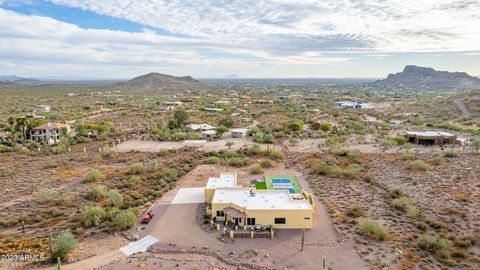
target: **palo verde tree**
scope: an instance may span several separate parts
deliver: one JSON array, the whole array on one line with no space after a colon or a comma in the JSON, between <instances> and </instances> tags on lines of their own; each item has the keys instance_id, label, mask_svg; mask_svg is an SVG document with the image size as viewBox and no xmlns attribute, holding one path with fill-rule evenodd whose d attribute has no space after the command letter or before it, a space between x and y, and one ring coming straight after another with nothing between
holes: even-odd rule
<instances>
[{"instance_id":1,"label":"palo verde tree","mask_svg":"<svg viewBox=\"0 0 480 270\"><path fill-rule=\"evenodd\" d=\"M174 112L174 118L176 122L179 127L183 126L183 125L188 118L189 116L187 112L183 107L178 107Z\"/></svg>"}]
</instances>

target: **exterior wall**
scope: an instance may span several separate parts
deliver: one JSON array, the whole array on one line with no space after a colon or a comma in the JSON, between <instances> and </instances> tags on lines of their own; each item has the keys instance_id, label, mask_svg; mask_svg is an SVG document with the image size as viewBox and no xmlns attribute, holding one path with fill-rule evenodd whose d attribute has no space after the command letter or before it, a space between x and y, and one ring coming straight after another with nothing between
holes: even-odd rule
<instances>
[{"instance_id":1,"label":"exterior wall","mask_svg":"<svg viewBox=\"0 0 480 270\"><path fill-rule=\"evenodd\" d=\"M274 210L270 209L260 210L248 210L233 204L225 203L223 204L212 204L212 216L216 218L217 221L223 221L227 218L227 221L234 222L233 218L226 216L228 217L220 217L216 216L217 211L221 211L228 207L233 207L245 213L248 218L255 218L255 222L257 225L268 226L272 226L273 228L290 229L302 229L300 228L311 229L313 226L313 217L314 209L302 209L280 210L282 209ZM275 224L275 218L286 218L286 224ZM246 226L246 219L242 219L242 223L238 226Z\"/></svg>"},{"instance_id":2,"label":"exterior wall","mask_svg":"<svg viewBox=\"0 0 480 270\"><path fill-rule=\"evenodd\" d=\"M205 202L205 203L210 204L212 203L213 198L215 190L215 188L205 188L204 192Z\"/></svg>"},{"instance_id":3,"label":"exterior wall","mask_svg":"<svg viewBox=\"0 0 480 270\"><path fill-rule=\"evenodd\" d=\"M235 138L245 138L247 134L247 132L232 132L232 137Z\"/></svg>"}]
</instances>

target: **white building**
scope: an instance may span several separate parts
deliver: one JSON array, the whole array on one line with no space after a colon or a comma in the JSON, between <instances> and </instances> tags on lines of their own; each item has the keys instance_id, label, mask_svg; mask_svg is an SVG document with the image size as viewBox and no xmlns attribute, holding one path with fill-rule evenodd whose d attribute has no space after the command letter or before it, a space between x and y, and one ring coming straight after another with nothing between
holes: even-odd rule
<instances>
[{"instance_id":1,"label":"white building","mask_svg":"<svg viewBox=\"0 0 480 270\"><path fill-rule=\"evenodd\" d=\"M366 103L364 103L360 101L356 101L352 102L348 101L342 101L338 102L335 102L335 107L340 108L345 108L362 109L367 108L370 106Z\"/></svg>"},{"instance_id":2,"label":"white building","mask_svg":"<svg viewBox=\"0 0 480 270\"><path fill-rule=\"evenodd\" d=\"M213 130L217 127L207 124L190 124L186 126L186 127L194 131L198 131L201 132L211 130Z\"/></svg>"},{"instance_id":3,"label":"white building","mask_svg":"<svg viewBox=\"0 0 480 270\"><path fill-rule=\"evenodd\" d=\"M205 108L204 110L207 112L221 112L224 110L220 108Z\"/></svg>"},{"instance_id":4,"label":"white building","mask_svg":"<svg viewBox=\"0 0 480 270\"><path fill-rule=\"evenodd\" d=\"M32 140L42 141L46 141L48 144L52 144L59 141L62 133L62 129L66 128L67 134L69 131L69 126L57 123L49 123L38 126L32 129L30 135Z\"/></svg>"},{"instance_id":5,"label":"white building","mask_svg":"<svg viewBox=\"0 0 480 270\"><path fill-rule=\"evenodd\" d=\"M217 134L218 133L214 130L209 130L201 132L202 136L203 139L208 141L212 141L216 138Z\"/></svg>"},{"instance_id":6,"label":"white building","mask_svg":"<svg viewBox=\"0 0 480 270\"><path fill-rule=\"evenodd\" d=\"M231 130L232 137L235 138L244 138L248 136L248 131L250 131L246 128L235 128Z\"/></svg>"}]
</instances>

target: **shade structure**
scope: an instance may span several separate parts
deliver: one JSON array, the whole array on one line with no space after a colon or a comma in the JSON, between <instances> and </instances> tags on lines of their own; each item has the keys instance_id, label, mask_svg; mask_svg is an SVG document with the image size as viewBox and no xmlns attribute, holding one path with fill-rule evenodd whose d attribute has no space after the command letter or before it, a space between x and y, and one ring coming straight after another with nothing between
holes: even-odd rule
<instances>
[{"instance_id":1,"label":"shade structure","mask_svg":"<svg viewBox=\"0 0 480 270\"><path fill-rule=\"evenodd\" d=\"M246 218L246 214L237 209L230 207L228 207L224 209L223 212L227 215L234 218Z\"/></svg>"}]
</instances>

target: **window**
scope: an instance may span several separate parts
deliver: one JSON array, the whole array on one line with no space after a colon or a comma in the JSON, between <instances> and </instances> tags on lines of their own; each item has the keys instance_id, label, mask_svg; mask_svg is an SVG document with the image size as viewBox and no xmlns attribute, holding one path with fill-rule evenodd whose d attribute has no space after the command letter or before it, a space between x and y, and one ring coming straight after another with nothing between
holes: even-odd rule
<instances>
[{"instance_id":1,"label":"window","mask_svg":"<svg viewBox=\"0 0 480 270\"><path fill-rule=\"evenodd\" d=\"M310 217L306 217L303 219L307 220L310 220Z\"/></svg>"},{"instance_id":2,"label":"window","mask_svg":"<svg viewBox=\"0 0 480 270\"><path fill-rule=\"evenodd\" d=\"M275 224L286 224L286 218L275 218L274 221Z\"/></svg>"},{"instance_id":3,"label":"window","mask_svg":"<svg viewBox=\"0 0 480 270\"><path fill-rule=\"evenodd\" d=\"M247 218L247 225L255 225L256 223L255 222L255 218Z\"/></svg>"},{"instance_id":4,"label":"window","mask_svg":"<svg viewBox=\"0 0 480 270\"><path fill-rule=\"evenodd\" d=\"M225 215L223 211L216 211L216 215L219 217L224 217L224 215Z\"/></svg>"}]
</instances>

